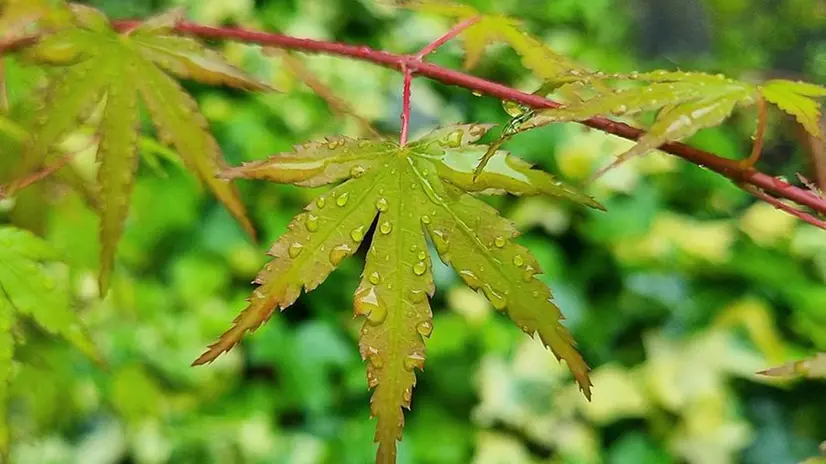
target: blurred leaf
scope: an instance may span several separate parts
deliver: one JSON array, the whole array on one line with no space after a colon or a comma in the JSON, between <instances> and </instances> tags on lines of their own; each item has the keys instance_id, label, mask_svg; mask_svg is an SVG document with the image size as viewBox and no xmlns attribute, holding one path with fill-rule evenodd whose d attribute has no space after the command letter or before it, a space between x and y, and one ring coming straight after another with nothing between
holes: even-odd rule
<instances>
[{"instance_id":1,"label":"blurred leaf","mask_svg":"<svg viewBox=\"0 0 826 464\"><path fill-rule=\"evenodd\" d=\"M775 104L783 111L795 117L800 124L814 137L820 137L820 104L811 97L826 97L826 87L808 83L783 80L771 80L760 86L760 91L765 99Z\"/></svg>"}]
</instances>

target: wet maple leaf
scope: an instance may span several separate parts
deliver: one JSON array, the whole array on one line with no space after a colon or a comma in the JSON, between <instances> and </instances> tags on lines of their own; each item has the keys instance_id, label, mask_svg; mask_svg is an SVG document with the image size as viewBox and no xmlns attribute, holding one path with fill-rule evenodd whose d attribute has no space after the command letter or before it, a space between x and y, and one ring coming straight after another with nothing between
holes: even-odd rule
<instances>
[{"instance_id":1,"label":"wet maple leaf","mask_svg":"<svg viewBox=\"0 0 826 464\"><path fill-rule=\"evenodd\" d=\"M34 171L48 159L54 145L79 125L102 102L104 106L98 133L100 140L98 149L100 196L99 213L101 218L100 237L102 243L100 281L102 294L107 292L117 244L123 229L138 164L139 106L142 101L150 113L162 141L173 147L188 167L204 182L250 234L255 235L236 190L229 182L215 177L224 166L219 148L195 102L170 75L212 84L221 84L248 90L268 90L268 86L249 77L225 62L221 56L189 38L172 35L172 30L181 13L176 11L150 19L139 27L121 35L114 31L104 15L89 7L71 5L74 24L46 35L26 53L37 62L54 65L55 77L47 90L45 104L31 116L27 124L31 137L22 151L21 173ZM8 194L14 193L17 187L12 182Z\"/></svg>"},{"instance_id":2,"label":"wet maple leaf","mask_svg":"<svg viewBox=\"0 0 826 464\"><path fill-rule=\"evenodd\" d=\"M354 253L374 225L374 233L354 302L354 313L367 319L361 331L360 353L367 362L368 386L374 389L370 410L377 419L378 463L395 462L396 440L400 440L404 421L402 407L409 408L417 369L422 369L426 360L425 340L433 330L429 299L435 291L427 237L442 260L452 266L468 286L484 294L495 309L505 312L527 335L537 335L560 359L565 360L584 394L590 396L589 368L576 349L548 287L535 277L542 272L535 258L515 241L518 231L492 208L469 193L548 194L600 209L599 203L504 151L498 151L475 183L472 178L473 170L488 146L473 144L491 128L486 125L457 125L439 129L403 147L394 142L340 138L297 146L295 151L228 170L224 177L260 179L311 187L344 181L312 202L291 223L269 252L274 258L255 279L258 286L249 299L249 306L234 320L234 325L193 364L206 364L234 346L248 332L254 331L275 312L291 306L303 291L313 291L347 257Z\"/></svg>"}]
</instances>

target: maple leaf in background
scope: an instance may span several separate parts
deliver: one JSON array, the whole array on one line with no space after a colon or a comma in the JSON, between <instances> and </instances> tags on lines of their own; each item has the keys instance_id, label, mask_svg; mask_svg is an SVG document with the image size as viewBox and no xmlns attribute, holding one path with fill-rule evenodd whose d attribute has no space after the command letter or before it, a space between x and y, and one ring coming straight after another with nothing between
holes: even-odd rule
<instances>
[{"instance_id":1,"label":"maple leaf in background","mask_svg":"<svg viewBox=\"0 0 826 464\"><path fill-rule=\"evenodd\" d=\"M141 101L149 111L161 140L175 149L186 165L204 182L252 237L254 232L234 185L215 176L224 166L219 148L195 102L169 74L214 85L225 85L247 90L269 91L269 86L246 76L242 72L225 62L221 56L192 39L173 35L171 31L182 13L178 10L151 19L131 31L121 34L115 32L103 14L89 7L73 5L73 24L46 35L26 53L37 62L54 65L55 75L48 86L45 104L32 115L26 125L32 135L22 150L22 173L32 172L48 160L52 148L103 102L97 156L100 166L98 173L100 188L98 211L101 218L101 267L99 280L102 294L108 289L117 243L123 230L138 164L139 106ZM9 187L9 195L16 190L13 182Z\"/></svg>"},{"instance_id":2,"label":"maple leaf in background","mask_svg":"<svg viewBox=\"0 0 826 464\"><path fill-rule=\"evenodd\" d=\"M15 344L15 323L23 317L30 319L39 327L49 333L66 339L82 352L94 359L100 360L95 347L81 327L79 317L71 310L66 266L56 263L58 256L44 241L27 231L11 227L0 227L0 304L0 457L8 453L9 441L9 431L6 422L8 394L8 384L11 378Z\"/></svg>"},{"instance_id":3,"label":"maple leaf in background","mask_svg":"<svg viewBox=\"0 0 826 464\"><path fill-rule=\"evenodd\" d=\"M590 398L589 368L578 352L547 286L535 277L542 271L528 250L516 243L517 229L492 208L469 193L530 195L545 194L600 209L599 203L504 151L497 151L483 174L473 181L474 168L488 147L475 144L492 126L475 124L450 126L438 129L404 147L394 142L341 138L297 146L296 150L225 171L226 178L259 179L310 187L345 181L309 204L290 224L268 253L275 258L259 275L248 306L235 320L233 326L193 364L202 364L212 361L266 321L276 309L282 310L293 304L303 290L308 292L318 287L346 257L353 255L374 225L374 233L354 302L354 313L367 319L361 331L360 352L366 361L369 387L375 389L370 409L377 420L378 462L393 462L404 421L402 407L409 408L417 369L422 369L426 360L425 340L433 330L429 300L434 290L427 236L443 261L450 265L469 287L483 293L495 309L505 312L527 335L537 335L559 358L565 360L584 394Z\"/></svg>"}]
</instances>

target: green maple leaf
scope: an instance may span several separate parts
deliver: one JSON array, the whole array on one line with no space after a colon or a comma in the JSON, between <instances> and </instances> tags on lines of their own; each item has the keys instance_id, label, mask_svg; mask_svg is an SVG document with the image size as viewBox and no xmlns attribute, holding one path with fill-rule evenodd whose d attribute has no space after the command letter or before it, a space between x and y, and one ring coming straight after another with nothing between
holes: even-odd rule
<instances>
[{"instance_id":1,"label":"green maple leaf","mask_svg":"<svg viewBox=\"0 0 826 464\"><path fill-rule=\"evenodd\" d=\"M775 377L787 378L804 377L813 379L817 378L822 379L826 379L826 353L819 353L816 356L806 359L785 364L781 366L774 367L760 372L760 374Z\"/></svg>"},{"instance_id":2,"label":"green maple leaf","mask_svg":"<svg viewBox=\"0 0 826 464\"><path fill-rule=\"evenodd\" d=\"M517 20L500 14L484 15L469 5L422 0L412 1L400 2L400 6L423 12L437 14L455 18L459 21L464 21L477 16L478 21L473 25L462 32L461 38L465 48L466 55L465 68L470 69L477 65L487 47L495 42L505 42L521 56L523 65L534 73L541 79L546 81L569 75L581 75L588 74L587 70L569 58L556 52L546 44L520 30L521 23Z\"/></svg>"},{"instance_id":3,"label":"green maple leaf","mask_svg":"<svg viewBox=\"0 0 826 464\"><path fill-rule=\"evenodd\" d=\"M59 265L55 263L57 255L43 240L26 231L11 227L0 227L0 455L6 455L9 445L9 432L6 422L6 406L8 398L8 386L11 376L15 344L13 327L20 318L27 317L48 333L65 338L81 351L94 358L99 360L94 346L82 329L77 315L70 309L68 290Z\"/></svg>"},{"instance_id":4,"label":"green maple leaf","mask_svg":"<svg viewBox=\"0 0 826 464\"><path fill-rule=\"evenodd\" d=\"M344 259L354 253L375 223L375 229L360 285L355 293L354 312L367 319L361 331L360 352L367 362L368 384L374 391L370 409L377 420L378 462L393 462L404 421L402 407L409 407L417 369L425 363L425 341L433 329L429 299L434 291L427 236L443 261L451 265L468 286L483 293L495 308L506 313L526 334L537 335L559 358L566 361L585 396L590 396L589 370L561 321L564 317L552 301L549 288L535 277L541 271L535 258L514 240L519 234L512 224L469 192L553 195L597 208L600 204L504 151L498 151L476 183L471 172L488 147L474 144L491 126L482 125L458 125L439 129L403 147L393 142L340 138L297 146L295 151L228 170L225 177L261 179L310 187L345 181L314 201L289 224L288 230L272 247L269 253L274 258L255 279L259 285L250 298L248 307L234 320L234 325L193 364L203 364L213 360L267 320L276 309L283 310L294 303L302 291L313 291Z\"/></svg>"},{"instance_id":5,"label":"green maple leaf","mask_svg":"<svg viewBox=\"0 0 826 464\"><path fill-rule=\"evenodd\" d=\"M55 65L57 75L48 89L47 102L29 121L31 137L23 151L23 172L31 172L47 160L51 148L88 116L90 111L103 102L102 119L99 128L100 142L98 146L101 227L100 238L102 242L100 284L103 294L108 289L117 243L123 229L136 172L139 135L139 108L141 101L149 111L161 140L176 150L186 165L204 182L250 234L255 235L234 185L215 177L224 166L219 148L195 102L169 74L182 78L252 90L265 90L269 87L248 77L224 61L220 56L192 39L172 35L171 31L180 14L178 10L149 20L140 27L123 34L116 34L103 14L91 8L72 5L75 25L46 36L27 52L39 62Z\"/></svg>"},{"instance_id":6,"label":"green maple leaf","mask_svg":"<svg viewBox=\"0 0 826 464\"><path fill-rule=\"evenodd\" d=\"M820 104L813 98L826 97L826 87L816 85L804 82L799 82L784 80L772 80L760 85L760 91L766 100L773 103L785 112L795 117L808 133L815 137L821 137L820 124Z\"/></svg>"}]
</instances>

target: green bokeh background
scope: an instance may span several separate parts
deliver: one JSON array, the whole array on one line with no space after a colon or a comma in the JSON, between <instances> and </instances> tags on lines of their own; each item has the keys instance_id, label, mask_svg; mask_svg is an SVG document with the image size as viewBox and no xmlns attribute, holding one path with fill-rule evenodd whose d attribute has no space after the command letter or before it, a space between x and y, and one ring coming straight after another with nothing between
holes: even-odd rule
<instances>
[{"instance_id":1,"label":"green bokeh background","mask_svg":"<svg viewBox=\"0 0 826 464\"><path fill-rule=\"evenodd\" d=\"M542 198L496 198L492 202L525 233L519 240L535 253L585 357L594 368L594 402L583 401L566 370L539 343L528 338L435 260L434 328L425 371L419 376L399 455L399 463L793 464L815 455L826 434L826 390L823 382L775 383L755 375L755 371L826 349L826 234L753 200L725 179L672 156L653 154L618 168L588 189L609 208L605 214ZM241 311L267 247L317 191L248 181L239 184L262 240L256 246L178 164L148 156L140 174L125 235L120 245L113 292L101 303L96 289L97 219L74 194L55 188L44 231L72 266L76 305L108 363L101 369L63 343L28 329L12 389L13 463L60 463L369 463L374 455L366 378L357 347L359 321L352 319L352 302L365 252L349 260L324 283L211 366L190 369L189 364ZM780 76L826 83L826 4L821 0L636 0L481 0L475 6L521 17L526 29L591 67L614 72L663 68L722 72L741 79L759 80ZM369 0L139 0L90 2L116 18L141 17L181 4L191 20L212 24L237 24L295 35L363 44L398 52L413 52L449 28L447 19L392 10ZM264 56L258 46L220 45L231 61L285 91L281 94L251 95L187 84L201 104L230 164L260 158L327 135L361 135L355 119L335 114L275 57ZM573 124L546 128L514 138L508 149L571 182L580 182L629 143ZM301 57L307 67L334 92L391 137L398 128L401 76L363 63L322 56ZM499 101L419 78L413 85L413 133L460 121L506 122ZM761 169L791 178L799 171L809 174L807 156L792 120L773 112ZM755 115L747 111L691 140L692 144L735 159L749 152ZM474 73L530 91L538 84L509 49L494 45ZM452 42L431 57L439 65L461 68L461 46ZM74 163L90 172L95 153L83 153Z\"/></svg>"}]
</instances>

